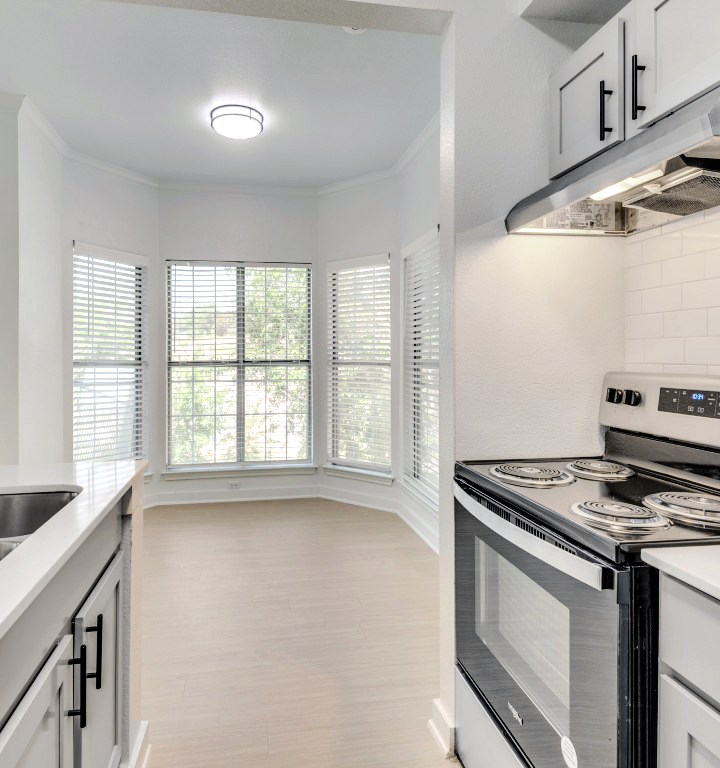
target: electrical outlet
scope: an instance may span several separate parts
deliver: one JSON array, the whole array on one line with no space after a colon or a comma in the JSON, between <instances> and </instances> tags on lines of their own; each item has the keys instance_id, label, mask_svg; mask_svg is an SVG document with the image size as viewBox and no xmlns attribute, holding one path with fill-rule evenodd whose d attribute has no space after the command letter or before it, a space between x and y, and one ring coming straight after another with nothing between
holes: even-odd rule
<instances>
[{"instance_id":1,"label":"electrical outlet","mask_svg":"<svg viewBox=\"0 0 720 768\"><path fill-rule=\"evenodd\" d=\"M228 481L227 486L228 489L240 489L242 486L242 482L239 480L230 480L232 481Z\"/></svg>"}]
</instances>

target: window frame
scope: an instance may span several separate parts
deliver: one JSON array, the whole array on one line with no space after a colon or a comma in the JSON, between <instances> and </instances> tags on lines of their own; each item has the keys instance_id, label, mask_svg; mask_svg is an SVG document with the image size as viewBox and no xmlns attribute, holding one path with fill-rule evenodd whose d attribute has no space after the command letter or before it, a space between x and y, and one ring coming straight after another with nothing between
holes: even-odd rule
<instances>
[{"instance_id":1,"label":"window frame","mask_svg":"<svg viewBox=\"0 0 720 768\"><path fill-rule=\"evenodd\" d=\"M347 470L354 473L365 473L384 478L392 477L393 459L392 411L393 391L393 380L392 329L393 325L391 256L388 252L370 256L327 262L327 269L327 383L327 466L333 470ZM337 392L334 375L336 366L346 364L336 360L335 353L336 345L333 327L336 317L336 306L333 296L334 276L341 271L367 268L369 267L387 267L388 297L389 308L387 319L389 326L388 352L386 361L371 361L355 360L355 364L387 368L389 376L388 389L389 412L388 417L389 432L387 464L369 461L341 457L337 455L338 431L338 423L335 417Z\"/></svg>"},{"instance_id":2,"label":"window frame","mask_svg":"<svg viewBox=\"0 0 720 768\"><path fill-rule=\"evenodd\" d=\"M146 459L149 453L147 416L148 384L147 296L148 290L149 259L143 255L73 240L72 245L73 258L72 263L72 313L71 324L72 374L71 390L72 402L72 453L73 461L129 460ZM133 267L137 270L135 282L135 315L139 328L136 338L134 361L116 359L111 361L106 359L76 359L75 353L76 337L75 333L76 301L75 283L76 279L76 260L78 256ZM76 447L75 370L81 368L113 368L128 367L137 369L135 389L135 418L133 426L134 436L131 441L131 456L116 455L111 458L76 458Z\"/></svg>"},{"instance_id":3,"label":"window frame","mask_svg":"<svg viewBox=\"0 0 720 768\"><path fill-rule=\"evenodd\" d=\"M167 259L165 263L165 416L165 475L212 475L238 471L275 470L312 467L314 458L313 401L312 296L312 264L305 262L287 262L185 259ZM308 391L307 406L307 456L302 459L284 459L240 460L232 462L213 462L174 464L170 463L172 440L172 404L171 373L173 368L214 367L233 367L237 369L236 382L237 411L236 416L236 442L238 455L244 452L245 447L243 438L245 421L244 404L244 368L252 366L306 366ZM213 361L172 361L171 356L172 333L171 290L171 270L173 265L208 267L230 267L237 270L236 311L237 357L231 360ZM245 359L245 315L244 268L301 268L306 270L307 319L308 323L307 348L308 358L264 359Z\"/></svg>"}]
</instances>

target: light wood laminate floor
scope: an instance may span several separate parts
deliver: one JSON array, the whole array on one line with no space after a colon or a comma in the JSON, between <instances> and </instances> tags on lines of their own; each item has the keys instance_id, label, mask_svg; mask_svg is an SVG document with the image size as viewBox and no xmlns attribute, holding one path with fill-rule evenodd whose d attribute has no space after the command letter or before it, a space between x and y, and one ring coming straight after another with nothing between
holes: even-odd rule
<instances>
[{"instance_id":1,"label":"light wood laminate floor","mask_svg":"<svg viewBox=\"0 0 720 768\"><path fill-rule=\"evenodd\" d=\"M437 556L396 515L329 501L316 499L161 507L146 511L143 598L143 717L151 720L152 768L449 768L427 726L432 698L438 695L438 659Z\"/></svg>"}]
</instances>

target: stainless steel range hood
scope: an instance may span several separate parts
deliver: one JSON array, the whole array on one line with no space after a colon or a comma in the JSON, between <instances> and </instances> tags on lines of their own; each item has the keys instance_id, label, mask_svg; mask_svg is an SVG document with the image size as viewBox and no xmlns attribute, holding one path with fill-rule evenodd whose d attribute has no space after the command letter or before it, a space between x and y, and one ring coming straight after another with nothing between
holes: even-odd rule
<instances>
[{"instance_id":1,"label":"stainless steel range hood","mask_svg":"<svg viewBox=\"0 0 720 768\"><path fill-rule=\"evenodd\" d=\"M656 227L694 213L720 205L720 89L709 93L661 120L634 137L617 145L557 179L516 205L507 216L505 223L508 233L559 234L606 236L625 236Z\"/></svg>"}]
</instances>

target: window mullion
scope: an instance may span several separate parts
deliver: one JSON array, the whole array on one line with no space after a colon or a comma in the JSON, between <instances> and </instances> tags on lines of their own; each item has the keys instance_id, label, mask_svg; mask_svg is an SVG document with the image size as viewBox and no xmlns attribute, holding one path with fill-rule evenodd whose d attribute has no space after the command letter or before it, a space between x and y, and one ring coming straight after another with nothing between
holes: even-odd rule
<instances>
[{"instance_id":1,"label":"window mullion","mask_svg":"<svg viewBox=\"0 0 720 768\"><path fill-rule=\"evenodd\" d=\"M236 293L236 337L238 365L236 371L237 392L236 397L236 428L237 462L245 462L245 346L245 266L237 266Z\"/></svg>"}]
</instances>

